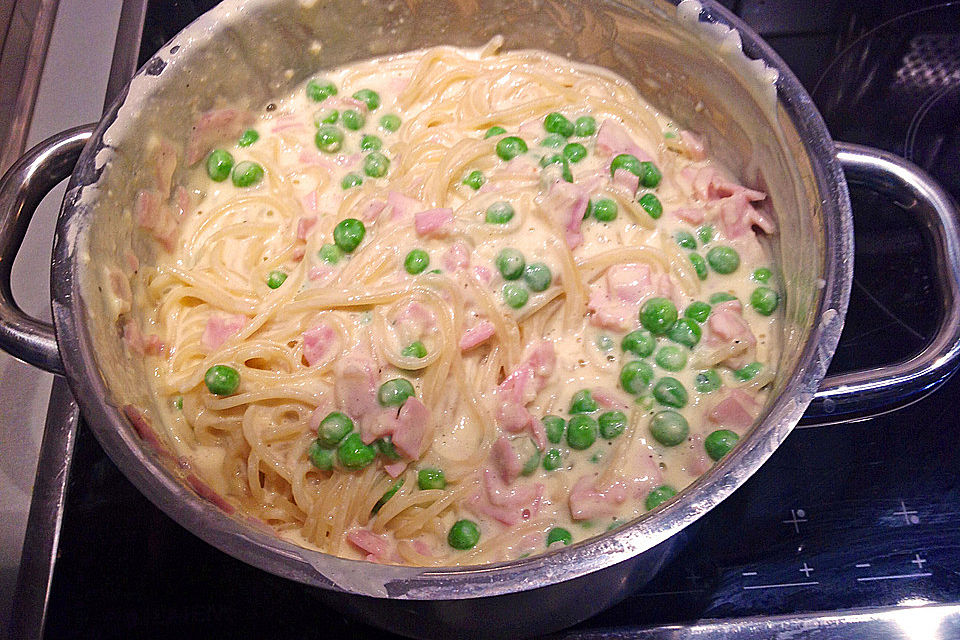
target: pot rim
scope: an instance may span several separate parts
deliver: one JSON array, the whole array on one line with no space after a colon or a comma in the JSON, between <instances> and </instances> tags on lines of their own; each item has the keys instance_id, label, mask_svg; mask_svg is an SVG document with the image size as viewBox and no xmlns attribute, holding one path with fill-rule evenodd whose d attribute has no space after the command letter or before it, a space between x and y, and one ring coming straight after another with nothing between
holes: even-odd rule
<instances>
[{"instance_id":1,"label":"pot rim","mask_svg":"<svg viewBox=\"0 0 960 640\"><path fill-rule=\"evenodd\" d=\"M725 25L739 32L745 55L761 59L780 74L776 83L778 103L790 116L806 148L821 197L825 230L824 281L817 303L816 321L797 364L797 370L764 419L741 445L680 493L680 497L647 517L576 544L525 559L468 567L427 568L376 564L342 558L300 547L226 513L174 478L158 457L145 450L120 408L110 405L103 378L98 373L90 336L85 327L76 238L81 234L89 208L80 204L82 189L97 182L96 156L104 146L103 137L127 97L129 84L111 105L88 142L71 177L57 226L51 270L52 308L58 343L68 380L84 416L104 450L140 492L181 525L219 549L251 565L299 582L360 595L425 600L448 600L495 596L533 589L577 578L639 555L681 531L727 497L760 467L793 429L818 388L836 348L845 316L852 282L853 228L847 185L826 126L808 94L780 57L743 21L712 0L705 0L699 20ZM201 45L216 35L216 22L226 23L242 13L247 0L227 0L197 19L162 48ZM146 74L158 56L154 56L134 77Z\"/></svg>"}]
</instances>

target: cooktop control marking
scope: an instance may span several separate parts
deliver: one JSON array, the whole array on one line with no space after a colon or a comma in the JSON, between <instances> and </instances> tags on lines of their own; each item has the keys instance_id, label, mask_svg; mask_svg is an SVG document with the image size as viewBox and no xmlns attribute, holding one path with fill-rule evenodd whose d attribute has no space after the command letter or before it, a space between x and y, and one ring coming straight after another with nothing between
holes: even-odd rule
<instances>
[{"instance_id":1,"label":"cooktop control marking","mask_svg":"<svg viewBox=\"0 0 960 640\"><path fill-rule=\"evenodd\" d=\"M811 572L815 571L814 570L813 568L808 566L806 562L804 562L803 567L798 570L800 572L804 573L805 577L809 578Z\"/></svg>"},{"instance_id":2,"label":"cooktop control marking","mask_svg":"<svg viewBox=\"0 0 960 640\"><path fill-rule=\"evenodd\" d=\"M744 585L742 590L774 589L779 588L810 586L818 585L820 581L805 581L803 582L784 583L776 584L750 585Z\"/></svg>"},{"instance_id":3,"label":"cooktop control marking","mask_svg":"<svg viewBox=\"0 0 960 640\"><path fill-rule=\"evenodd\" d=\"M909 525L912 524L917 524L921 521L916 510L908 510L902 498L900 500L900 511L896 511L892 514L895 516L903 516L905 523Z\"/></svg>"},{"instance_id":4,"label":"cooktop control marking","mask_svg":"<svg viewBox=\"0 0 960 640\"><path fill-rule=\"evenodd\" d=\"M919 553L916 553L913 560L910 562L917 565L918 570L923 571L923 564L927 562L927 560L919 556Z\"/></svg>"},{"instance_id":5,"label":"cooktop control marking","mask_svg":"<svg viewBox=\"0 0 960 640\"><path fill-rule=\"evenodd\" d=\"M758 572L754 571L749 571L747 572L742 572L742 574L741 575L745 577L752 576L756 576Z\"/></svg>"},{"instance_id":6,"label":"cooktop control marking","mask_svg":"<svg viewBox=\"0 0 960 640\"><path fill-rule=\"evenodd\" d=\"M784 520L783 523L788 524L792 524L797 534L800 533L799 523L803 522L807 522L805 510L801 509L791 509L791 519Z\"/></svg>"},{"instance_id":7,"label":"cooktop control marking","mask_svg":"<svg viewBox=\"0 0 960 640\"><path fill-rule=\"evenodd\" d=\"M854 566L857 568L867 568L871 567L871 564L869 563L859 563Z\"/></svg>"},{"instance_id":8,"label":"cooktop control marking","mask_svg":"<svg viewBox=\"0 0 960 640\"><path fill-rule=\"evenodd\" d=\"M857 578L857 582L865 582L886 580L905 579L912 578L927 577L933 575L929 572L923 572L921 573L902 574L896 575L874 576Z\"/></svg>"}]
</instances>

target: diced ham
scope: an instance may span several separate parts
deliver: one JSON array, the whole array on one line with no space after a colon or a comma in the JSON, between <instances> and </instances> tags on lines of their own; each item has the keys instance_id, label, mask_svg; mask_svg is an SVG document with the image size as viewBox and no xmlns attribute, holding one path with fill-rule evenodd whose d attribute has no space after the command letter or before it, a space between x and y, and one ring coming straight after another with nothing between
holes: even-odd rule
<instances>
[{"instance_id":1,"label":"diced ham","mask_svg":"<svg viewBox=\"0 0 960 640\"><path fill-rule=\"evenodd\" d=\"M695 161L701 161L706 159L706 152L704 143L700 137L687 130L680 131L680 139L683 149L685 155Z\"/></svg>"},{"instance_id":2,"label":"diced ham","mask_svg":"<svg viewBox=\"0 0 960 640\"><path fill-rule=\"evenodd\" d=\"M468 500L467 506L476 513L489 516L506 525L511 526L535 516L539 510L544 488L542 483L520 483L508 488L497 473L489 468L483 470L481 489Z\"/></svg>"},{"instance_id":3,"label":"diced ham","mask_svg":"<svg viewBox=\"0 0 960 640\"><path fill-rule=\"evenodd\" d=\"M653 159L639 147L624 127L613 120L607 119L600 124L597 134L596 148L606 155L611 157L621 154L630 154L642 161L648 161Z\"/></svg>"},{"instance_id":4,"label":"diced ham","mask_svg":"<svg viewBox=\"0 0 960 640\"><path fill-rule=\"evenodd\" d=\"M525 405L532 401L543 388L553 374L556 364L556 357L552 342L543 341L531 350L526 359L498 387L495 394L497 404L496 411L496 419L499 426L506 431L513 433L529 430L538 444L542 446L544 435L543 425L527 410Z\"/></svg>"},{"instance_id":5,"label":"diced ham","mask_svg":"<svg viewBox=\"0 0 960 640\"><path fill-rule=\"evenodd\" d=\"M160 194L169 194L171 190L171 185L172 177L176 167L177 161L177 156L176 149L170 142L165 139L160 139L153 147L150 154L149 162L154 174L154 186Z\"/></svg>"},{"instance_id":6,"label":"diced ham","mask_svg":"<svg viewBox=\"0 0 960 640\"><path fill-rule=\"evenodd\" d=\"M384 470L393 478L397 478L404 472L408 465L408 462L404 461L398 461L393 463L384 465Z\"/></svg>"},{"instance_id":7,"label":"diced ham","mask_svg":"<svg viewBox=\"0 0 960 640\"><path fill-rule=\"evenodd\" d=\"M718 304L711 312L707 322L708 331L703 343L714 348L723 347L729 347L731 351L731 357L725 359L723 363L732 368L739 368L750 362L756 343L756 339L747 323L743 318L740 311L731 306L722 308Z\"/></svg>"},{"instance_id":8,"label":"diced ham","mask_svg":"<svg viewBox=\"0 0 960 640\"><path fill-rule=\"evenodd\" d=\"M132 352L138 355L158 355L162 349L162 344L158 336L155 334L144 335L137 324L133 319L128 319L123 326L123 341Z\"/></svg>"},{"instance_id":9,"label":"diced ham","mask_svg":"<svg viewBox=\"0 0 960 640\"><path fill-rule=\"evenodd\" d=\"M310 214L310 217L315 217L318 212L318 197L316 189L312 189L300 199L301 206L304 212ZM299 224L298 226L298 239L299 237ZM301 218L302 222L305 218ZM305 239L305 235L304 238L299 239Z\"/></svg>"},{"instance_id":10,"label":"diced ham","mask_svg":"<svg viewBox=\"0 0 960 640\"><path fill-rule=\"evenodd\" d=\"M334 390L338 405L346 413L353 418L360 418L379 409L379 405L377 401L377 380L378 370L376 364L367 354L355 348L352 352L337 359L334 369Z\"/></svg>"},{"instance_id":11,"label":"diced ham","mask_svg":"<svg viewBox=\"0 0 960 640\"><path fill-rule=\"evenodd\" d=\"M605 273L608 292L612 296L624 302L636 304L653 295L654 289L651 266L639 262L638 264L619 264L610 266Z\"/></svg>"},{"instance_id":12,"label":"diced ham","mask_svg":"<svg viewBox=\"0 0 960 640\"><path fill-rule=\"evenodd\" d=\"M712 460L710 460L705 451L703 442L704 438L700 433L691 433L689 437L689 444L684 456L685 462L685 470L688 475L693 478L698 478L708 471L712 465Z\"/></svg>"},{"instance_id":13,"label":"diced ham","mask_svg":"<svg viewBox=\"0 0 960 640\"><path fill-rule=\"evenodd\" d=\"M649 265L641 263L636 264L611 265L607 270L604 282L592 284L588 302L588 309L592 314L589 322L596 326L617 330L629 330L635 323L640 306L648 298L660 296L676 300L676 289L669 275L664 273L654 273Z\"/></svg>"},{"instance_id":14,"label":"diced ham","mask_svg":"<svg viewBox=\"0 0 960 640\"><path fill-rule=\"evenodd\" d=\"M423 211L423 203L416 199L396 191L390 191L387 196L387 205L391 207L390 219L395 221L412 215L417 211Z\"/></svg>"},{"instance_id":15,"label":"diced ham","mask_svg":"<svg viewBox=\"0 0 960 640\"><path fill-rule=\"evenodd\" d=\"M720 200L738 194L743 194L747 201L753 202L765 200L766 196L764 192L749 189L739 184L732 178L713 165L699 168L687 167L681 171L681 176L690 183L694 195L703 200Z\"/></svg>"},{"instance_id":16,"label":"diced ham","mask_svg":"<svg viewBox=\"0 0 960 640\"><path fill-rule=\"evenodd\" d=\"M484 285L489 285L493 278L493 274L491 270L483 266L474 266L474 274L478 280Z\"/></svg>"},{"instance_id":17,"label":"diced ham","mask_svg":"<svg viewBox=\"0 0 960 640\"><path fill-rule=\"evenodd\" d=\"M430 410L418 398L410 397L404 403L399 413L396 426L392 436L392 441L397 450L406 457L414 460L419 459L428 444L425 437L430 423Z\"/></svg>"},{"instance_id":18,"label":"diced ham","mask_svg":"<svg viewBox=\"0 0 960 640\"><path fill-rule=\"evenodd\" d=\"M463 241L457 241L451 245L449 249L443 255L441 260L445 269L450 272L454 272L462 268L467 268L470 264L470 249Z\"/></svg>"},{"instance_id":19,"label":"diced ham","mask_svg":"<svg viewBox=\"0 0 960 640\"><path fill-rule=\"evenodd\" d=\"M192 165L203 159L215 145L225 140L239 137L243 131L253 120L253 115L249 112L231 108L225 108L206 112L202 115L193 126L186 152L188 165Z\"/></svg>"},{"instance_id":20,"label":"diced ham","mask_svg":"<svg viewBox=\"0 0 960 640\"><path fill-rule=\"evenodd\" d=\"M712 408L708 414L708 419L717 424L735 430L741 431L751 426L758 416L760 411L760 406L751 395L740 389L732 389L725 398Z\"/></svg>"},{"instance_id":21,"label":"diced ham","mask_svg":"<svg viewBox=\"0 0 960 640\"><path fill-rule=\"evenodd\" d=\"M631 193L635 193L639 187L639 177L626 169L619 168L615 170L613 177L613 183L627 188Z\"/></svg>"},{"instance_id":22,"label":"diced ham","mask_svg":"<svg viewBox=\"0 0 960 640\"><path fill-rule=\"evenodd\" d=\"M386 535L381 535L375 534L368 529L358 528L354 528L347 533L347 537L348 541L360 550L367 554L366 559L367 561L380 563L393 561L395 554L393 543L391 539Z\"/></svg>"},{"instance_id":23,"label":"diced ham","mask_svg":"<svg viewBox=\"0 0 960 640\"><path fill-rule=\"evenodd\" d=\"M319 325L303 333L303 355L310 367L317 363L323 361L335 345L337 338L336 332L327 324L319 324Z\"/></svg>"},{"instance_id":24,"label":"diced ham","mask_svg":"<svg viewBox=\"0 0 960 640\"><path fill-rule=\"evenodd\" d=\"M476 347L485 342L495 334L495 327L490 321L483 320L466 330L460 340L459 347L462 351L467 351Z\"/></svg>"},{"instance_id":25,"label":"diced ham","mask_svg":"<svg viewBox=\"0 0 960 640\"><path fill-rule=\"evenodd\" d=\"M302 217L298 220L296 238L305 241L317 222L317 218L313 215L308 217Z\"/></svg>"},{"instance_id":26,"label":"diced ham","mask_svg":"<svg viewBox=\"0 0 960 640\"><path fill-rule=\"evenodd\" d=\"M559 217L563 225L566 243L572 249L580 245L583 239L581 226L589 201L588 191L584 185L569 183L563 180L555 180L548 188L546 193L542 198L542 208L548 215Z\"/></svg>"},{"instance_id":27,"label":"diced ham","mask_svg":"<svg viewBox=\"0 0 960 640\"><path fill-rule=\"evenodd\" d=\"M386 201L380 200L372 200L365 206L361 213L361 219L365 222L374 222L386 208L388 205Z\"/></svg>"},{"instance_id":28,"label":"diced ham","mask_svg":"<svg viewBox=\"0 0 960 640\"><path fill-rule=\"evenodd\" d=\"M449 208L440 208L419 212L414 215L414 223L416 234L420 236L442 236L447 234L451 230L453 221L453 211Z\"/></svg>"},{"instance_id":29,"label":"diced ham","mask_svg":"<svg viewBox=\"0 0 960 640\"><path fill-rule=\"evenodd\" d=\"M175 202L179 210L176 216L179 222L189 211L191 204L191 199L189 191L181 185L176 188L174 195Z\"/></svg>"},{"instance_id":30,"label":"diced ham","mask_svg":"<svg viewBox=\"0 0 960 640\"><path fill-rule=\"evenodd\" d=\"M571 516L574 520L586 520L597 517L615 515L619 507L627 498L627 487L621 482L614 482L610 487L598 488L596 484L599 478L595 474L581 477L574 486L569 495L569 505Z\"/></svg>"},{"instance_id":31,"label":"diced ham","mask_svg":"<svg viewBox=\"0 0 960 640\"><path fill-rule=\"evenodd\" d=\"M166 205L162 203L161 194L155 190L142 190L135 196L134 209L134 217L138 226L148 231L150 235L160 242L167 251L172 251L175 245L177 229L177 222Z\"/></svg>"},{"instance_id":32,"label":"diced ham","mask_svg":"<svg viewBox=\"0 0 960 640\"><path fill-rule=\"evenodd\" d=\"M274 125L270 129L271 133L291 132L295 130L303 129L307 129L308 127L306 123L295 116L291 114L277 118Z\"/></svg>"},{"instance_id":33,"label":"diced ham","mask_svg":"<svg viewBox=\"0 0 960 640\"><path fill-rule=\"evenodd\" d=\"M201 346L208 351L213 351L217 349L231 337L242 329L246 321L246 317L242 315L225 315L215 313L209 317L201 338Z\"/></svg>"},{"instance_id":34,"label":"diced ham","mask_svg":"<svg viewBox=\"0 0 960 640\"><path fill-rule=\"evenodd\" d=\"M629 411L631 404L631 398L624 393L604 387L595 387L591 389L591 395L600 407L607 409L613 409L625 412Z\"/></svg>"},{"instance_id":35,"label":"diced ham","mask_svg":"<svg viewBox=\"0 0 960 640\"><path fill-rule=\"evenodd\" d=\"M491 450L491 460L502 481L508 485L512 483L520 475L523 465L520 456L506 437L501 436L494 444Z\"/></svg>"},{"instance_id":36,"label":"diced ham","mask_svg":"<svg viewBox=\"0 0 960 640\"><path fill-rule=\"evenodd\" d=\"M310 267L307 276L310 281L322 284L326 284L332 277L336 273L336 269L332 266L328 264L319 264Z\"/></svg>"},{"instance_id":37,"label":"diced ham","mask_svg":"<svg viewBox=\"0 0 960 640\"><path fill-rule=\"evenodd\" d=\"M775 228L772 222L759 210L752 205L745 189L720 201L719 218L722 230L728 238L737 238L752 230L755 225L766 233L773 233Z\"/></svg>"},{"instance_id":38,"label":"diced ham","mask_svg":"<svg viewBox=\"0 0 960 640\"><path fill-rule=\"evenodd\" d=\"M673 214L678 218L692 225L697 225L702 224L705 218L705 212L703 209L691 207L683 207L674 211Z\"/></svg>"},{"instance_id":39,"label":"diced ham","mask_svg":"<svg viewBox=\"0 0 960 640\"><path fill-rule=\"evenodd\" d=\"M132 295L129 278L123 271L115 267L110 267L107 271L107 278L109 285L109 291L113 295L116 302L115 308L118 315L130 311L132 299Z\"/></svg>"},{"instance_id":40,"label":"diced ham","mask_svg":"<svg viewBox=\"0 0 960 640\"><path fill-rule=\"evenodd\" d=\"M131 273L135 273L139 270L140 264L139 258L131 251L127 250L124 254L124 260L127 267Z\"/></svg>"}]
</instances>

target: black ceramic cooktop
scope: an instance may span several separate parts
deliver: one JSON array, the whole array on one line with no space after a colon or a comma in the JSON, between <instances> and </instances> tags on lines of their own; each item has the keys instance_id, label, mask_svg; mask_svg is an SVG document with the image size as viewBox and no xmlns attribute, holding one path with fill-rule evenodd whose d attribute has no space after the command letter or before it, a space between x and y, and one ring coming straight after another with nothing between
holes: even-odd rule
<instances>
[{"instance_id":1,"label":"black ceramic cooktop","mask_svg":"<svg viewBox=\"0 0 960 640\"><path fill-rule=\"evenodd\" d=\"M960 602L960 446L959 378L954 378L927 398L893 414L857 423L796 430L749 482L700 522L679 558L626 602L576 627L583 630L675 623L699 619L813 612L931 602ZM154 637L187 634L202 637L390 637L323 607L303 588L240 563L193 537L146 501L114 467L82 424L75 451L47 622L48 637ZM960 6L915 2L744 0L723 3L757 29L791 66L814 97L836 139L879 146L920 163L960 199ZM921 228L894 204L868 191L854 190L856 273L848 320L831 372L890 363L919 350L931 338L938 319L929 246ZM144 31L140 63L213 2L151 0Z\"/></svg>"}]
</instances>

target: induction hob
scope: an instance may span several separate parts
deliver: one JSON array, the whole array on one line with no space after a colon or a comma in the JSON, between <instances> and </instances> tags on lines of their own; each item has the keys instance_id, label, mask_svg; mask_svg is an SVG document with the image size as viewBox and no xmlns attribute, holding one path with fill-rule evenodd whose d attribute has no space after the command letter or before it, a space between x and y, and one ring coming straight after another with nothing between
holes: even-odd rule
<instances>
[{"instance_id":1,"label":"induction hob","mask_svg":"<svg viewBox=\"0 0 960 640\"><path fill-rule=\"evenodd\" d=\"M960 635L960 378L954 377L927 397L899 411L860 422L797 429L751 480L689 531L686 549L651 582L615 607L556 636L561 638L768 637L781 633L796 637L849 637L934 638ZM274 636L382 638L391 636L326 609L306 588L249 567L200 541L156 509L119 473L81 421L76 435L46 620L46 637ZM723 3L759 31L794 70L821 110L835 139L873 145L906 157L930 172L958 200L960 193L960 3L742 0ZM938 324L936 265L924 226L908 212L876 193L852 186L856 247L854 288L846 323L831 373L889 364L915 353L930 341ZM139 64L213 2L149 0L143 20Z\"/></svg>"}]
</instances>

